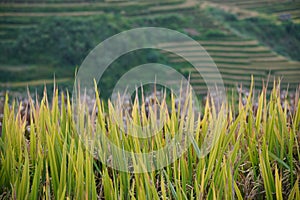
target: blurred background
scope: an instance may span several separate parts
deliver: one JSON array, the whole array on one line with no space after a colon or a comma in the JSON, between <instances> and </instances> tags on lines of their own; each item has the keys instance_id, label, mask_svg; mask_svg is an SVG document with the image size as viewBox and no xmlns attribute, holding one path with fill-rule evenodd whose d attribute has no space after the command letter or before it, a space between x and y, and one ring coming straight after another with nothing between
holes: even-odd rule
<instances>
[{"instance_id":1,"label":"blurred background","mask_svg":"<svg viewBox=\"0 0 300 200\"><path fill-rule=\"evenodd\" d=\"M251 75L254 75L256 88L261 88L264 80L273 82L274 78L280 78L282 89L294 90L299 86L300 70L300 1L293 0L211 0L207 1L197 0L56 0L0 0L0 91L2 95L7 91L18 96L26 95L28 87L31 92L41 93L46 84L50 93L54 81L64 90L72 90L76 70L91 50L103 40L122 31L133 28L149 26L170 28L186 34L199 42L208 52L217 64L227 88L235 88L241 84L245 87L250 87ZM198 95L206 93L206 85L202 78L189 63L176 55L152 49L144 49L129 53L119 58L108 68L99 84L102 97L108 97L117 80L132 67L151 62L157 62L171 66L187 77L190 76L191 82ZM188 44L175 44L169 44L174 49L180 48L188 53L193 60L201 59L196 57L192 46Z\"/></svg>"}]
</instances>

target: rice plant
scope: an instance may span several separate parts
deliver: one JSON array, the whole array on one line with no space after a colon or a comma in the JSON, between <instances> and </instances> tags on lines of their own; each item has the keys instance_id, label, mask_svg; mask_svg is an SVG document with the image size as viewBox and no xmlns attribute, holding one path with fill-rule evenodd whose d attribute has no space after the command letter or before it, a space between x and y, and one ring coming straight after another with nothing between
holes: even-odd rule
<instances>
[{"instance_id":1,"label":"rice plant","mask_svg":"<svg viewBox=\"0 0 300 200\"><path fill-rule=\"evenodd\" d=\"M171 95L169 104L164 97L158 102L159 106L166 105L170 108L158 110L150 108L146 109L146 99L135 98L128 112L123 114L120 109L123 105L105 102L100 99L96 89L93 104L83 101L73 107L69 95L55 91L50 103L46 94L41 101L29 99L26 104L22 103L10 102L8 94L6 97L0 142L0 198L7 199L235 199L300 199L299 183L300 175L300 152L299 148L300 136L300 107L299 94L296 95L292 105L288 100L283 102L280 98L280 85L274 83L273 90L269 95L265 87L258 96L254 95L252 86L245 102L240 97L237 102L238 106L232 104L222 105L226 112L226 120L220 121L220 128L218 137L207 155L201 157L201 148L206 137L209 133L209 122L218 119L213 117L216 110L213 103L208 99L201 114L197 116L189 105L190 97L181 105L176 105L175 97ZM91 142L89 137L94 135L99 129L114 145L132 152L147 152L158 149L163 146L177 134L182 134L187 128L195 134L190 145L180 158L161 169L154 170L144 173L134 173L115 170L100 160L108 159L112 162L121 162L119 157L114 157L107 155L99 155L99 148L106 149L110 148L108 144L100 143L96 140ZM130 133L136 130L133 125L146 125L156 127L156 117L164 118L165 123L162 129L157 129L158 133L146 139L133 137ZM133 159L126 167L130 169L145 167L138 164L138 160ZM75 118L74 114L85 113ZM118 119L125 120L120 123L116 123ZM180 108L186 112L179 112Z\"/></svg>"}]
</instances>

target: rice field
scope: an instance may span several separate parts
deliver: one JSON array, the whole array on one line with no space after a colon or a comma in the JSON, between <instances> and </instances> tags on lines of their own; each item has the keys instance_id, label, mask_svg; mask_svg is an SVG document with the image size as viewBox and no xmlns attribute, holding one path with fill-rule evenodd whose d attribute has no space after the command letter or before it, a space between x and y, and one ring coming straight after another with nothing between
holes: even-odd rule
<instances>
[{"instance_id":1,"label":"rice field","mask_svg":"<svg viewBox=\"0 0 300 200\"><path fill-rule=\"evenodd\" d=\"M296 82L297 76L300 69L299 62L292 62L288 59L275 53L269 48L261 44L256 40L238 36L204 14L200 7L201 1L191 0L186 1L178 0L170 0L162 2L157 0L149 2L139 1L127 1L83 2L79 1L61 2L36 2L28 4L21 1L17 2L1 2L0 10L3 11L0 15L0 25L1 29L0 44L5 46L12 45L15 39L18 38L18 33L38 26L40 17L49 18L54 16L59 17L86 17L98 15L105 15L109 11L117 13L129 19L139 18L144 19L150 17L165 15L172 13L182 13L191 11L196 12L200 12L200 18L206 19L199 25L203 30L212 29L221 30L226 36L222 38L210 39L202 39L198 41L208 52L213 58L224 77L228 77L225 81L225 85L234 86L231 80L239 80L239 76L247 76L254 75L262 77L266 80L270 74L279 77L285 76L282 85L286 86L290 83ZM188 57L195 61L204 62L204 60L196 57L195 50L189 43L184 44L163 44L163 46L168 46L175 49L180 49ZM235 1L225 1L224 4L240 6L243 5L254 5L261 6L269 5L271 1L262 1L259 3L256 1L245 1L241 2ZM174 57L171 54L170 61L176 65L186 62L182 58ZM272 1L274 8L279 13L281 4ZM188 67L182 67L181 72L195 72ZM286 71L294 70L295 74L284 73L281 69L284 67ZM250 86L248 78L247 81L240 81ZM229 71L234 72L229 78ZM198 94L204 91L197 91ZM218 0L213 2L220 3Z\"/></svg>"},{"instance_id":2,"label":"rice field","mask_svg":"<svg viewBox=\"0 0 300 200\"><path fill-rule=\"evenodd\" d=\"M92 101L80 101L74 108L68 94L55 90L51 102L46 95L40 100L30 98L26 101L16 103L6 94L4 106L0 104L3 114L1 118L0 157L0 195L2 199L167 199L299 199L300 159L299 143L300 139L300 110L299 91L281 91L279 84L274 83L272 92L268 94L266 88L258 92L254 92L253 84L246 93L241 89L237 97L233 97L216 112L216 108L210 98L203 101L204 108L199 112L193 112L190 90L185 91L186 95L182 101L170 93L170 101L166 103L166 94L159 101L156 95L150 105L147 96L141 100L137 97L130 104L120 101L116 103L102 101L96 90ZM177 160L160 169L154 169L144 173L132 173L136 170L146 167L134 157L127 167L128 171L119 171L99 161L96 147L109 148L106 143L100 143L96 140L84 140L95 134L103 134L117 147L133 152L144 153L154 151L164 146L177 135L182 137L187 131L193 135L191 144ZM156 116L166 116L164 126L154 135L146 139L133 137L129 131L136 131L132 125L154 124ZM211 134L211 126L218 126L218 137L214 139L209 152L204 155L202 146L206 138ZM115 114L125 116L127 129L122 129L115 119ZM153 105L161 106L166 105L170 107L164 113L157 114L155 109L151 111ZM117 109L125 105L130 107L128 115L123 115L123 110ZM117 162L122 162L122 157L103 156ZM226 119L216 114L226 112ZM74 118L78 113L80 118Z\"/></svg>"},{"instance_id":3,"label":"rice field","mask_svg":"<svg viewBox=\"0 0 300 200\"><path fill-rule=\"evenodd\" d=\"M81 12L65 12L53 13L49 12L45 13L44 12L40 13L37 12L33 13L22 12L14 13L0 13L0 17L43 17L56 16L60 17L69 16L89 16L100 15L104 13L100 11L83 11Z\"/></svg>"},{"instance_id":4,"label":"rice field","mask_svg":"<svg viewBox=\"0 0 300 200\"><path fill-rule=\"evenodd\" d=\"M87 17L107 14L112 13L119 14L123 16L129 16L151 14L165 12L171 12L182 9L193 9L197 3L196 1L172 0L168 0L164 1L156 0L150 2L142 1L107 1L103 2L97 1L92 2L78 1L46 1L42 2L36 1L29 2L20 0L22 1L12 1L8 2L4 1L0 1L0 23L1 31L4 35L0 37L0 42L6 43L5 40L7 35L11 39L17 39L18 33L24 31L24 28L32 28L40 23L40 17L48 18L53 17Z\"/></svg>"},{"instance_id":5,"label":"rice field","mask_svg":"<svg viewBox=\"0 0 300 200\"><path fill-rule=\"evenodd\" d=\"M296 61L292 61L282 56L277 54L270 49L261 45L257 40L222 40L213 40L199 41L199 42L215 62L222 76L225 85L231 87L235 87L237 83L242 83L249 86L251 81L249 77L253 74L257 78L255 82L256 86L262 87L262 81L271 80L278 78L282 78L281 86L295 88L299 82L300 68L300 63ZM188 43L167 43L165 44L161 44L161 47L166 47L171 50L176 49L181 51L185 58L181 58L176 55L164 52L170 59L171 63L177 64L179 63L186 64L186 57L202 66L202 73L210 73L210 66L204 64L210 62L205 51L201 52L195 52L196 48ZM187 73L191 73L191 82L195 85L205 86L205 83L202 77L197 70L191 67L181 68L180 71ZM200 94L204 91L195 91Z\"/></svg>"},{"instance_id":6,"label":"rice field","mask_svg":"<svg viewBox=\"0 0 300 200\"><path fill-rule=\"evenodd\" d=\"M57 80L49 79L45 79L29 81L19 82L10 82L0 83L0 86L4 88L20 88L20 87L24 88L34 86L38 86L50 84L59 83L72 82L72 79L70 78L62 78L60 79L55 79Z\"/></svg>"},{"instance_id":7,"label":"rice field","mask_svg":"<svg viewBox=\"0 0 300 200\"><path fill-rule=\"evenodd\" d=\"M195 69L185 65L185 60L174 55L164 52L171 64L183 66L178 70L188 76L195 92L199 97L201 109L194 111L191 91L187 90L183 96L179 97L171 93L161 93L159 98L156 92L150 95L138 96L115 102L103 99L96 88L93 96L87 96L76 104L72 100L72 95L67 92L55 89L51 95L45 90L43 97L29 96L25 98L17 99L11 94L0 93L0 199L198 199L300 199L299 181L300 177L300 110L299 91L300 63L279 55L253 38L242 37L212 20L203 14L202 30L220 30L224 35L220 38L204 37L198 40L214 60L228 89L227 100L222 107L214 105L221 100L207 97L207 87L202 77ZM112 12L128 19L154 19L172 13L202 12L201 5L202 1L191 0L143 1L111 0L87 2L79 0L65 1L41 1L33 0L29 5L22 0L0 1L0 45L11 45L18 36L18 32L27 30L38 25L40 18L63 17L84 17L102 15ZM298 18L299 3L295 2L289 4L285 2L248 0L244 1L231 0L225 1L212 0L213 2L248 10L245 14L262 13L271 14L275 16L290 12L294 21ZM191 133L188 147L183 139L178 143L186 150L173 163L171 158L177 156L176 151L170 150L170 157L163 156L145 163L145 157L133 157L124 165L126 170L120 171L112 167L124 162L126 158L121 154L112 156L110 150L113 145L132 154L137 153L145 154L168 146L176 138L182 138ZM46 76L37 80L0 81L0 88L21 88L44 85L64 84L72 80L68 78L60 77L54 80ZM207 61L189 44L170 43L161 45L170 49L179 49L190 59L202 64ZM1 64L0 71L16 75L24 73L35 75L32 71L42 69L37 66L17 66L9 67ZM144 126L151 136L147 138L134 137ZM212 80L217 79L208 66L202 71ZM164 125L159 128L156 123L158 119L163 119ZM95 140L104 136L112 143ZM159 168L161 160L167 161L168 165ZM211 145L205 146L207 138L213 138ZM154 128L155 135L147 129L147 125ZM213 130L217 130L217 137L212 136Z\"/></svg>"},{"instance_id":8,"label":"rice field","mask_svg":"<svg viewBox=\"0 0 300 200\"><path fill-rule=\"evenodd\" d=\"M233 6L242 9L250 10L265 14L276 16L279 20L281 15L288 15L290 19L297 23L299 22L298 20L300 16L300 3L299 1L277 0L249 0L245 1L231 0L222 1L218 0L210 0L210 2L218 3L227 5L228 7Z\"/></svg>"}]
</instances>

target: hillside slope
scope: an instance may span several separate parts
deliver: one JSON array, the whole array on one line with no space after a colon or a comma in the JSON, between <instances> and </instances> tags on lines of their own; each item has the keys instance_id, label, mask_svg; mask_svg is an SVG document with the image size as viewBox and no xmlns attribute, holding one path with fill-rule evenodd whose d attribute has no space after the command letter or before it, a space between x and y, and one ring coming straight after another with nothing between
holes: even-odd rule
<instances>
[{"instance_id":1,"label":"hillside slope","mask_svg":"<svg viewBox=\"0 0 300 200\"><path fill-rule=\"evenodd\" d=\"M70 79L74 76L75 67L80 65L86 55L99 43L108 37L121 31L136 27L153 26L170 28L187 34L196 40L205 48L215 61L222 75L226 86L233 87L238 83L249 85L251 75L255 75L257 87L262 86L262 80L282 77L282 86L294 88L298 86L300 74L300 48L300 28L297 15L292 15L291 19L282 20L277 13L286 12L298 13L299 5L297 1L285 8L286 2L272 0L272 4L260 1L242 1L234 0L220 1L216 0L206 1L187 0L147 1L64 1L31 1L19 0L6 2L2 0L0 4L0 70L0 84L2 88L15 89L31 83L42 83L53 78L54 74L59 79L67 81L66 86L71 83ZM153 61L169 64L187 76L191 73L191 80L200 95L205 89L205 84L200 75L195 73L191 66L179 57L157 51L136 52L119 60L107 71L104 85L111 88L119 77L132 66ZM179 48L190 53L186 54L196 61L200 59L193 54L193 47L188 44L171 44L172 48Z\"/></svg>"}]
</instances>

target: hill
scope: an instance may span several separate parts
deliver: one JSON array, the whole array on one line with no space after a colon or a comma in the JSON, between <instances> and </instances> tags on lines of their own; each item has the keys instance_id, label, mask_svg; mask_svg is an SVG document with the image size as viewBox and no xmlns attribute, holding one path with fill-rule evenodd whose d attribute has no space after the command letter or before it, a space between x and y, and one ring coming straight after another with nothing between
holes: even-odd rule
<instances>
[{"instance_id":1,"label":"hill","mask_svg":"<svg viewBox=\"0 0 300 200\"><path fill-rule=\"evenodd\" d=\"M300 27L298 14L300 10L300 4L296 1L242 1L234 0L220 1L216 0L206 1L187 0L119 1L77 1L45 0L41 1L33 0L29 1L25 0L7 1L1 0L0 5L0 65L0 87L15 90L28 84L34 87L40 84L50 83L54 75L60 81L62 86L71 86L75 71L87 54L99 43L110 36L131 28L149 26L154 26L170 28L187 34L199 42L205 48L215 61L222 75L225 85L233 88L237 83L250 84L250 75L255 75L257 88L262 86L262 79L282 77L282 87L296 88L299 84L300 66L299 62L300 58ZM134 66L152 61L169 64L187 76L191 73L191 81L200 95L205 89L205 85L201 77L195 73L191 66L179 57L154 50L147 50L130 54L118 59L106 73L106 77L102 81L103 88L112 88L116 81L125 71ZM188 44L181 45L173 44L161 44L191 52L187 55L196 61L200 58L193 56L193 47Z\"/></svg>"}]
</instances>

